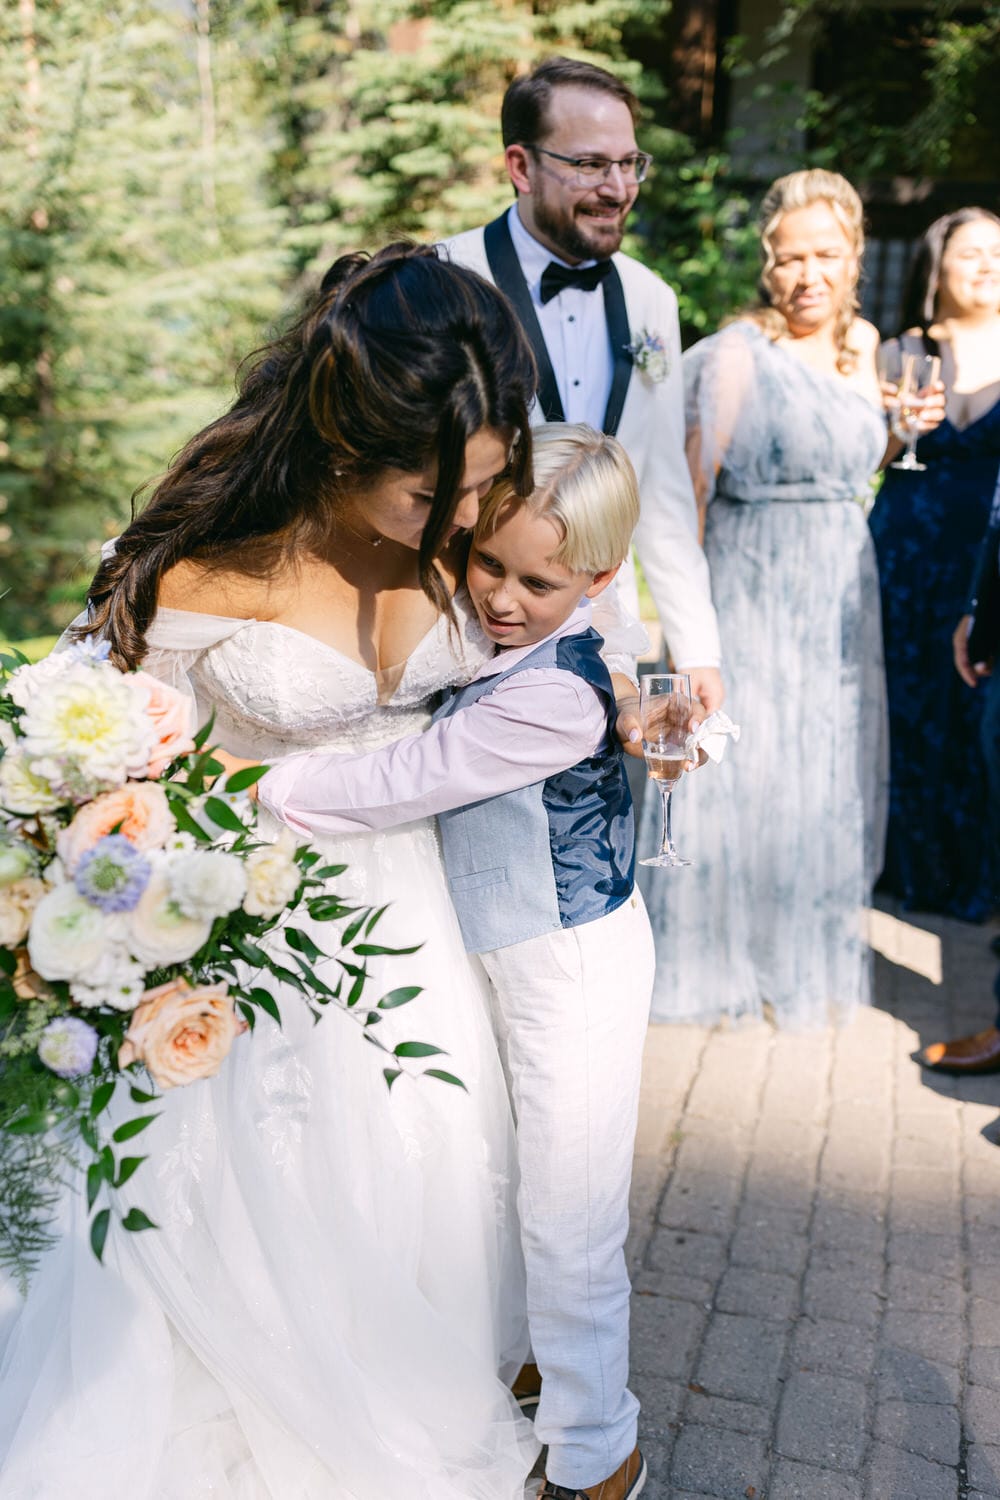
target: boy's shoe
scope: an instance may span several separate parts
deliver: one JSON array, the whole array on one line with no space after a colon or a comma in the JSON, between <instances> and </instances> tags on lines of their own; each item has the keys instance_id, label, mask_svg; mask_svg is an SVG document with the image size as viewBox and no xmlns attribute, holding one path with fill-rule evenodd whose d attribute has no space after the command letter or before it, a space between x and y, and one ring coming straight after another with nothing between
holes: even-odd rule
<instances>
[{"instance_id":1,"label":"boy's shoe","mask_svg":"<svg viewBox=\"0 0 1000 1500\"><path fill-rule=\"evenodd\" d=\"M636 1500L644 1487L648 1476L648 1468L637 1446L634 1451L614 1473L605 1479L583 1489L562 1487L546 1479L538 1493L537 1500Z\"/></svg>"},{"instance_id":2,"label":"boy's shoe","mask_svg":"<svg viewBox=\"0 0 1000 1500\"><path fill-rule=\"evenodd\" d=\"M529 1362L523 1365L512 1386L512 1392L521 1410L527 1415L533 1417L539 1403L542 1383L542 1377L537 1365Z\"/></svg>"}]
</instances>

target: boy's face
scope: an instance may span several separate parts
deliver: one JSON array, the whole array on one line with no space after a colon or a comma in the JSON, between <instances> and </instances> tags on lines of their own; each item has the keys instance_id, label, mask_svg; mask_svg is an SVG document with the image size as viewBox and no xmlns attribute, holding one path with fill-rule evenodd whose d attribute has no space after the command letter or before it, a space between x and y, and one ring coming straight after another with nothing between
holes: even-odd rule
<instances>
[{"instance_id":1,"label":"boy's face","mask_svg":"<svg viewBox=\"0 0 1000 1500\"><path fill-rule=\"evenodd\" d=\"M573 572L550 559L563 540L559 529L549 518L535 514L525 505L514 505L503 511L497 529L490 535L474 536L467 571L467 585L483 630L490 639L504 648L521 647L538 643L567 621L583 597L596 597L618 569L597 573Z\"/></svg>"}]
</instances>

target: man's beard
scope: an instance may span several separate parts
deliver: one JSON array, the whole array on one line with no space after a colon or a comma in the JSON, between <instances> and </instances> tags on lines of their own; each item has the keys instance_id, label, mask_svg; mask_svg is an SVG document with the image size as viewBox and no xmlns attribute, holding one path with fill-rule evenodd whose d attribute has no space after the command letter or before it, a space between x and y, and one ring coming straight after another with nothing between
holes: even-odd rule
<instances>
[{"instance_id":1,"label":"man's beard","mask_svg":"<svg viewBox=\"0 0 1000 1500\"><path fill-rule=\"evenodd\" d=\"M593 243L579 226L571 211L563 209L558 212L551 211L544 199L536 195L533 205L535 227L543 233L550 242L558 248L566 260L608 259L619 249L624 233L624 221L616 223L613 238L605 232L612 221L594 221L595 225L600 222L603 228L598 244Z\"/></svg>"}]
</instances>

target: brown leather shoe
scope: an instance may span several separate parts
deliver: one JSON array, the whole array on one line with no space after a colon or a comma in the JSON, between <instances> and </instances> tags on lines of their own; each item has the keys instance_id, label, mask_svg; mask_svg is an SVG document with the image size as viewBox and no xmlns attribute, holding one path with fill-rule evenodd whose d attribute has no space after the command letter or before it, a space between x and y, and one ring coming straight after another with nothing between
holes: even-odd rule
<instances>
[{"instance_id":1,"label":"brown leather shoe","mask_svg":"<svg viewBox=\"0 0 1000 1500\"><path fill-rule=\"evenodd\" d=\"M610 1476L584 1488L569 1488L557 1485L546 1479L538 1493L537 1500L636 1500L645 1486L649 1470L637 1446L620 1467Z\"/></svg>"},{"instance_id":2,"label":"brown leather shoe","mask_svg":"<svg viewBox=\"0 0 1000 1500\"><path fill-rule=\"evenodd\" d=\"M520 1408L526 1415L533 1416L540 1400L542 1377L537 1364L530 1362L523 1365L512 1386L512 1392Z\"/></svg>"},{"instance_id":3,"label":"brown leather shoe","mask_svg":"<svg viewBox=\"0 0 1000 1500\"><path fill-rule=\"evenodd\" d=\"M990 1027L972 1036L927 1045L916 1057L922 1066L941 1072L956 1074L986 1074L1000 1072L1000 1029Z\"/></svg>"}]
</instances>

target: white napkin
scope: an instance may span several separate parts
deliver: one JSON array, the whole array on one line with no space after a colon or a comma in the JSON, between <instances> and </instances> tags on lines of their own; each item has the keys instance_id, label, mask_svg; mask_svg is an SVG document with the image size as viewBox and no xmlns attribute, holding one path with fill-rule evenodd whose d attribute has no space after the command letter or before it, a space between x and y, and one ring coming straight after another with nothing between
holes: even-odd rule
<instances>
[{"instance_id":1,"label":"white napkin","mask_svg":"<svg viewBox=\"0 0 1000 1500\"><path fill-rule=\"evenodd\" d=\"M709 759L714 763L721 761L725 748L726 739L730 738L737 743L741 734L740 726L732 721L726 713L719 709L709 714L688 737L685 743L685 758L698 761L698 750L704 750Z\"/></svg>"}]
</instances>

